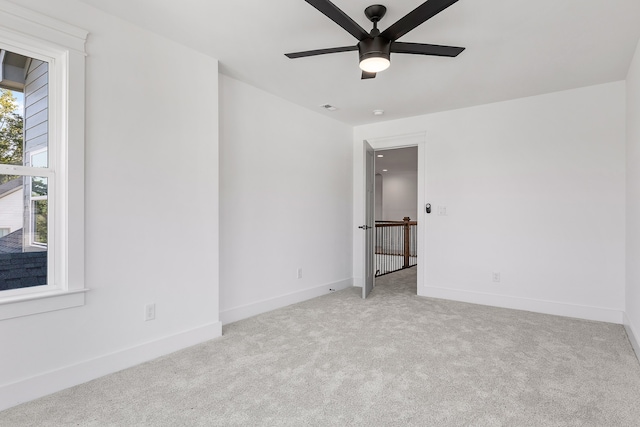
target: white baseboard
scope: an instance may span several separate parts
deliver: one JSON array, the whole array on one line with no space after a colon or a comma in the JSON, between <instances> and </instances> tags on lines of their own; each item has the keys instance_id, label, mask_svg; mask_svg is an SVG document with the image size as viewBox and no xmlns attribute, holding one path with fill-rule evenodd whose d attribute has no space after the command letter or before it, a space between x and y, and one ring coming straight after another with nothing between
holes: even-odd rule
<instances>
[{"instance_id":1,"label":"white baseboard","mask_svg":"<svg viewBox=\"0 0 640 427\"><path fill-rule=\"evenodd\" d=\"M220 337L222 333L222 324L220 321L125 349L59 369L41 374L16 382L0 386L0 411L37 398L45 396L136 365L209 340Z\"/></svg>"},{"instance_id":2,"label":"white baseboard","mask_svg":"<svg viewBox=\"0 0 640 427\"><path fill-rule=\"evenodd\" d=\"M598 307L578 305L556 302L484 293L435 287L419 287L419 296L451 300L483 305L514 309L581 319L599 321L619 324L623 324L623 310L618 310Z\"/></svg>"},{"instance_id":3,"label":"white baseboard","mask_svg":"<svg viewBox=\"0 0 640 427\"><path fill-rule=\"evenodd\" d=\"M275 297L221 311L220 318L223 324L227 324L280 308L330 293L330 289L341 290L353 286L353 279L349 278L336 282L305 289Z\"/></svg>"},{"instance_id":4,"label":"white baseboard","mask_svg":"<svg viewBox=\"0 0 640 427\"><path fill-rule=\"evenodd\" d=\"M640 363L640 343L639 336L634 333L639 330L634 328L629 318L625 312L624 319L624 324L627 335L635 352L636 356Z\"/></svg>"}]
</instances>

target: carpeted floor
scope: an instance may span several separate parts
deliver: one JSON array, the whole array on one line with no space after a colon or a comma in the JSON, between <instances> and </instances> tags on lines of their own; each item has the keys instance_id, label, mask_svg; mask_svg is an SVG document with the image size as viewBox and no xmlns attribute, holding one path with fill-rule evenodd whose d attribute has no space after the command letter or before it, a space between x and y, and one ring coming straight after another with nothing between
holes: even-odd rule
<instances>
[{"instance_id":1,"label":"carpeted floor","mask_svg":"<svg viewBox=\"0 0 640 427\"><path fill-rule=\"evenodd\" d=\"M0 413L0 426L135 426L140 425L187 426L350 426L640 426L640 367L622 326L417 297L414 268L382 277L368 300L360 299L360 287L341 291L225 326L223 337Z\"/></svg>"}]
</instances>

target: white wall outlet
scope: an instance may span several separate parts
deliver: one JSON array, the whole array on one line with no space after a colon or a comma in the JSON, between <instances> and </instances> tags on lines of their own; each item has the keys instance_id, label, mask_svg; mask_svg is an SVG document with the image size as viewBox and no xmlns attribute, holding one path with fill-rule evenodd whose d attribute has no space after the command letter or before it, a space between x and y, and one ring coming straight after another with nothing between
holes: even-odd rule
<instances>
[{"instance_id":1,"label":"white wall outlet","mask_svg":"<svg viewBox=\"0 0 640 427\"><path fill-rule=\"evenodd\" d=\"M501 281L501 273L499 272L493 272L492 274L492 278L493 282L497 282L496 283Z\"/></svg>"},{"instance_id":2,"label":"white wall outlet","mask_svg":"<svg viewBox=\"0 0 640 427\"><path fill-rule=\"evenodd\" d=\"M447 216L447 207L445 206L438 206L438 215L441 216Z\"/></svg>"},{"instance_id":3,"label":"white wall outlet","mask_svg":"<svg viewBox=\"0 0 640 427\"><path fill-rule=\"evenodd\" d=\"M302 269L300 266L297 270L297 276L295 276L299 279L303 278L302 277Z\"/></svg>"},{"instance_id":4,"label":"white wall outlet","mask_svg":"<svg viewBox=\"0 0 640 427\"><path fill-rule=\"evenodd\" d=\"M147 321L154 320L155 318L156 312L155 303L150 303L145 305L145 316L144 320Z\"/></svg>"}]
</instances>

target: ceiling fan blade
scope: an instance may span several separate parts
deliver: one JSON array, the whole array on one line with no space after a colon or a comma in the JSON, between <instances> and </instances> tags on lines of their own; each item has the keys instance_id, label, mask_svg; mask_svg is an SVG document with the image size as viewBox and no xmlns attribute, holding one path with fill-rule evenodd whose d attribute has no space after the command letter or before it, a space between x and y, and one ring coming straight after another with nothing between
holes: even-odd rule
<instances>
[{"instance_id":1,"label":"ceiling fan blade","mask_svg":"<svg viewBox=\"0 0 640 427\"><path fill-rule=\"evenodd\" d=\"M362 71L362 74L361 79L372 79L376 77L376 73L366 72L367 71Z\"/></svg>"},{"instance_id":2,"label":"ceiling fan blade","mask_svg":"<svg viewBox=\"0 0 640 427\"><path fill-rule=\"evenodd\" d=\"M391 52L397 53L414 54L449 57L456 57L466 48L460 47L447 46L428 44L395 42L391 46Z\"/></svg>"},{"instance_id":3,"label":"ceiling fan blade","mask_svg":"<svg viewBox=\"0 0 640 427\"><path fill-rule=\"evenodd\" d=\"M292 59L313 56L327 54L358 50L358 46L347 46L343 47L338 47L334 48L322 49L307 51L291 53L284 54L289 58Z\"/></svg>"},{"instance_id":4,"label":"ceiling fan blade","mask_svg":"<svg viewBox=\"0 0 640 427\"><path fill-rule=\"evenodd\" d=\"M395 41L407 33L442 11L458 1L459 0L427 0L422 4L389 27L380 34L388 40Z\"/></svg>"},{"instance_id":5,"label":"ceiling fan blade","mask_svg":"<svg viewBox=\"0 0 640 427\"><path fill-rule=\"evenodd\" d=\"M340 9L328 0L304 0L314 7L330 19L336 23L360 41L370 37L367 31L366 31L358 24Z\"/></svg>"}]
</instances>

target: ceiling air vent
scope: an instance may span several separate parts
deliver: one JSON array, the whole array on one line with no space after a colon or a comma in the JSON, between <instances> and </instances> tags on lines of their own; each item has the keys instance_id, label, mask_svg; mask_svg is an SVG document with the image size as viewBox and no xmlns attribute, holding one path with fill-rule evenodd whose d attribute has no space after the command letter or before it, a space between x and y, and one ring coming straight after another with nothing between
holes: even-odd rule
<instances>
[{"instance_id":1,"label":"ceiling air vent","mask_svg":"<svg viewBox=\"0 0 640 427\"><path fill-rule=\"evenodd\" d=\"M321 104L320 107L329 111L336 111L337 109L337 108L329 104Z\"/></svg>"}]
</instances>

